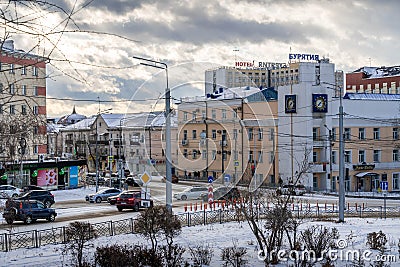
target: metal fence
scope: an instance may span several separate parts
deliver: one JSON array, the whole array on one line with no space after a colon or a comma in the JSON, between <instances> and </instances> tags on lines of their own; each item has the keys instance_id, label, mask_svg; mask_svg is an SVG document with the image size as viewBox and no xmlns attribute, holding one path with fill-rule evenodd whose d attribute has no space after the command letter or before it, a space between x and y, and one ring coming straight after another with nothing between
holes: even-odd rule
<instances>
[{"instance_id":1,"label":"metal fence","mask_svg":"<svg viewBox=\"0 0 400 267\"><path fill-rule=\"evenodd\" d=\"M45 245L52 244L62 244L68 242L66 234L67 226L53 228L21 232L0 234L0 250L5 252L21 248L38 248ZM188 227L198 225L202 225L235 221L243 221L243 217L237 213L234 208L226 209L204 210L192 212L179 213L175 215L182 225ZM135 233L134 228L135 219L132 218L115 221L109 221L91 224L98 237L103 236L110 236ZM317 219L338 218L339 211L334 207L324 206L307 206L293 205L290 208L294 217L301 218ZM373 217L377 218L400 217L400 208L388 208L384 209L383 207L369 208L356 207L345 209L345 217L355 217L364 218ZM259 207L256 211L256 217L262 219L265 215L272 207Z\"/></svg>"}]
</instances>

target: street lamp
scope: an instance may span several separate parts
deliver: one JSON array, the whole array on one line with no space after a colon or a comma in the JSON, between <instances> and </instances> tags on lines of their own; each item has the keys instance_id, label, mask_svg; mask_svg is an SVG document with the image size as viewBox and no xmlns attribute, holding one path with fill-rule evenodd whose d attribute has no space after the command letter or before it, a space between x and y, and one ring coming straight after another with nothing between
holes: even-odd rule
<instances>
[{"instance_id":1,"label":"street lamp","mask_svg":"<svg viewBox=\"0 0 400 267\"><path fill-rule=\"evenodd\" d=\"M345 192L344 171L344 152L343 119L343 106L342 101L343 97L342 92L342 86L325 82L322 83L326 84L339 87L339 97L340 101L339 106L339 222L344 222L345 197Z\"/></svg>"},{"instance_id":2,"label":"street lamp","mask_svg":"<svg viewBox=\"0 0 400 267\"><path fill-rule=\"evenodd\" d=\"M165 70L166 74L166 78L165 101L165 106L166 128L165 136L166 140L166 208L172 213L172 183L171 160L171 122L169 114L170 114L170 91L168 83L168 68L167 64L162 62L144 58L135 56L133 58L143 61L139 64L151 67Z\"/></svg>"}]
</instances>

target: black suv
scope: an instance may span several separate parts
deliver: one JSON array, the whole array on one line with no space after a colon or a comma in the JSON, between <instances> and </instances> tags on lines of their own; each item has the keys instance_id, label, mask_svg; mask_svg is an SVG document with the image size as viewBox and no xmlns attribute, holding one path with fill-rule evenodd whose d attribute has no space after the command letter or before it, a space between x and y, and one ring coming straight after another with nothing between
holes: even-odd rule
<instances>
[{"instance_id":1,"label":"black suv","mask_svg":"<svg viewBox=\"0 0 400 267\"><path fill-rule=\"evenodd\" d=\"M37 200L41 202L46 206L44 207L50 207L55 203L54 196L53 194L46 190L31 190L15 198L17 200Z\"/></svg>"},{"instance_id":2,"label":"black suv","mask_svg":"<svg viewBox=\"0 0 400 267\"><path fill-rule=\"evenodd\" d=\"M39 219L45 219L50 222L54 221L57 214L54 209L46 208L42 202L35 200L8 200L6 203L4 213L3 211L3 216L8 224L12 224L15 221L22 221L27 224L29 224Z\"/></svg>"}]
</instances>

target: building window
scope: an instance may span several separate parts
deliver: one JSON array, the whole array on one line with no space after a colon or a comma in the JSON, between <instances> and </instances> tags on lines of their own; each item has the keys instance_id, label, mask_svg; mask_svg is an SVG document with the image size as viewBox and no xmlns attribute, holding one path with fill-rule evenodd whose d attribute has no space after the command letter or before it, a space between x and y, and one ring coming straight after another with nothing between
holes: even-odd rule
<instances>
[{"instance_id":1,"label":"building window","mask_svg":"<svg viewBox=\"0 0 400 267\"><path fill-rule=\"evenodd\" d=\"M10 63L9 66L9 73L15 74L14 73L14 64Z\"/></svg>"},{"instance_id":2,"label":"building window","mask_svg":"<svg viewBox=\"0 0 400 267\"><path fill-rule=\"evenodd\" d=\"M318 162L318 153L315 151L313 151L313 160L314 164L316 162Z\"/></svg>"},{"instance_id":3,"label":"building window","mask_svg":"<svg viewBox=\"0 0 400 267\"><path fill-rule=\"evenodd\" d=\"M398 190L400 189L399 180L399 173L393 173L392 176L393 177L392 180L392 189L394 190Z\"/></svg>"},{"instance_id":4,"label":"building window","mask_svg":"<svg viewBox=\"0 0 400 267\"><path fill-rule=\"evenodd\" d=\"M393 140L398 140L399 138L399 129L397 128L393 128Z\"/></svg>"},{"instance_id":5,"label":"building window","mask_svg":"<svg viewBox=\"0 0 400 267\"><path fill-rule=\"evenodd\" d=\"M258 140L262 140L263 138L263 130L264 129L260 128L258 130Z\"/></svg>"},{"instance_id":6,"label":"building window","mask_svg":"<svg viewBox=\"0 0 400 267\"><path fill-rule=\"evenodd\" d=\"M222 153L222 158L225 162L227 159L227 153L228 152L224 151Z\"/></svg>"},{"instance_id":7,"label":"building window","mask_svg":"<svg viewBox=\"0 0 400 267\"><path fill-rule=\"evenodd\" d=\"M196 130L192 130L192 139L196 139L197 137L197 131Z\"/></svg>"},{"instance_id":8,"label":"building window","mask_svg":"<svg viewBox=\"0 0 400 267\"><path fill-rule=\"evenodd\" d=\"M332 151L332 159L331 157L332 162L330 163L334 164L337 164L337 151Z\"/></svg>"},{"instance_id":9,"label":"building window","mask_svg":"<svg viewBox=\"0 0 400 267\"><path fill-rule=\"evenodd\" d=\"M183 113L183 120L186 121L188 120L188 114L185 110Z\"/></svg>"},{"instance_id":10,"label":"building window","mask_svg":"<svg viewBox=\"0 0 400 267\"><path fill-rule=\"evenodd\" d=\"M183 155L186 159L188 155L188 153L187 149L184 149L183 154Z\"/></svg>"},{"instance_id":11,"label":"building window","mask_svg":"<svg viewBox=\"0 0 400 267\"><path fill-rule=\"evenodd\" d=\"M22 75L26 75L26 66L22 66L21 69L21 73Z\"/></svg>"},{"instance_id":12,"label":"building window","mask_svg":"<svg viewBox=\"0 0 400 267\"><path fill-rule=\"evenodd\" d=\"M204 110L202 110L202 119L206 119L206 111Z\"/></svg>"},{"instance_id":13,"label":"building window","mask_svg":"<svg viewBox=\"0 0 400 267\"><path fill-rule=\"evenodd\" d=\"M237 140L238 136L238 130L237 129L233 129L233 140Z\"/></svg>"},{"instance_id":14,"label":"building window","mask_svg":"<svg viewBox=\"0 0 400 267\"><path fill-rule=\"evenodd\" d=\"M27 93L27 86L26 85L22 85L21 92L22 95L26 95Z\"/></svg>"},{"instance_id":15,"label":"building window","mask_svg":"<svg viewBox=\"0 0 400 267\"><path fill-rule=\"evenodd\" d=\"M197 116L197 111L193 111L192 114L192 120L196 120Z\"/></svg>"},{"instance_id":16,"label":"building window","mask_svg":"<svg viewBox=\"0 0 400 267\"><path fill-rule=\"evenodd\" d=\"M34 76L38 76L38 70L36 66L33 66L32 71L32 75Z\"/></svg>"},{"instance_id":17,"label":"building window","mask_svg":"<svg viewBox=\"0 0 400 267\"><path fill-rule=\"evenodd\" d=\"M38 96L38 87L36 86L34 86L34 96Z\"/></svg>"},{"instance_id":18,"label":"building window","mask_svg":"<svg viewBox=\"0 0 400 267\"><path fill-rule=\"evenodd\" d=\"M237 115L237 111L238 110L234 109L232 115L235 120L238 116Z\"/></svg>"},{"instance_id":19,"label":"building window","mask_svg":"<svg viewBox=\"0 0 400 267\"><path fill-rule=\"evenodd\" d=\"M33 128L33 134L36 135L38 134L38 128L39 127L35 126Z\"/></svg>"},{"instance_id":20,"label":"building window","mask_svg":"<svg viewBox=\"0 0 400 267\"><path fill-rule=\"evenodd\" d=\"M271 164L273 162L275 157L274 152L275 151L270 151L269 154L270 154L269 161Z\"/></svg>"},{"instance_id":21,"label":"building window","mask_svg":"<svg viewBox=\"0 0 400 267\"><path fill-rule=\"evenodd\" d=\"M253 128L248 128L248 140L253 140Z\"/></svg>"},{"instance_id":22,"label":"building window","mask_svg":"<svg viewBox=\"0 0 400 267\"><path fill-rule=\"evenodd\" d=\"M184 130L183 133L183 139L186 140L187 140L188 136L187 135L187 130Z\"/></svg>"},{"instance_id":23,"label":"building window","mask_svg":"<svg viewBox=\"0 0 400 267\"><path fill-rule=\"evenodd\" d=\"M14 115L15 113L15 105L10 105L10 114Z\"/></svg>"},{"instance_id":24,"label":"building window","mask_svg":"<svg viewBox=\"0 0 400 267\"><path fill-rule=\"evenodd\" d=\"M380 162L381 160L380 161L381 155L381 151L379 150L374 150L373 153L373 161L376 162Z\"/></svg>"},{"instance_id":25,"label":"building window","mask_svg":"<svg viewBox=\"0 0 400 267\"><path fill-rule=\"evenodd\" d=\"M378 128L374 128L373 131L374 140L379 140L380 138L380 129Z\"/></svg>"},{"instance_id":26,"label":"building window","mask_svg":"<svg viewBox=\"0 0 400 267\"><path fill-rule=\"evenodd\" d=\"M38 115L38 106L33 106L33 113L34 115Z\"/></svg>"},{"instance_id":27,"label":"building window","mask_svg":"<svg viewBox=\"0 0 400 267\"><path fill-rule=\"evenodd\" d=\"M359 128L359 132L358 137L360 140L364 140L365 138L365 128Z\"/></svg>"},{"instance_id":28,"label":"building window","mask_svg":"<svg viewBox=\"0 0 400 267\"><path fill-rule=\"evenodd\" d=\"M214 109L212 109L212 119L214 119L215 121L216 117L216 110Z\"/></svg>"},{"instance_id":29,"label":"building window","mask_svg":"<svg viewBox=\"0 0 400 267\"><path fill-rule=\"evenodd\" d=\"M393 150L392 154L392 158L393 162L398 162L399 160L399 151L400 150L396 149L394 150Z\"/></svg>"},{"instance_id":30,"label":"building window","mask_svg":"<svg viewBox=\"0 0 400 267\"><path fill-rule=\"evenodd\" d=\"M214 139L215 141L217 134L216 135L217 132L214 128L212 131L212 139Z\"/></svg>"},{"instance_id":31,"label":"building window","mask_svg":"<svg viewBox=\"0 0 400 267\"><path fill-rule=\"evenodd\" d=\"M192 158L195 159L196 159L197 155L197 150L193 149L195 150L192 150Z\"/></svg>"},{"instance_id":32,"label":"building window","mask_svg":"<svg viewBox=\"0 0 400 267\"><path fill-rule=\"evenodd\" d=\"M16 94L15 93L15 85L14 84L10 84L9 87L9 93L12 95Z\"/></svg>"},{"instance_id":33,"label":"building window","mask_svg":"<svg viewBox=\"0 0 400 267\"><path fill-rule=\"evenodd\" d=\"M205 160L207 156L207 151L206 150L202 150L202 159Z\"/></svg>"},{"instance_id":34,"label":"building window","mask_svg":"<svg viewBox=\"0 0 400 267\"><path fill-rule=\"evenodd\" d=\"M351 134L351 129L349 128L345 128L344 131L344 140L350 140Z\"/></svg>"},{"instance_id":35,"label":"building window","mask_svg":"<svg viewBox=\"0 0 400 267\"><path fill-rule=\"evenodd\" d=\"M222 109L222 118L224 121L227 117L226 114L227 116L226 111L225 109L224 109Z\"/></svg>"},{"instance_id":36,"label":"building window","mask_svg":"<svg viewBox=\"0 0 400 267\"><path fill-rule=\"evenodd\" d=\"M351 151L345 151L344 154L344 159L345 163L351 163Z\"/></svg>"},{"instance_id":37,"label":"building window","mask_svg":"<svg viewBox=\"0 0 400 267\"><path fill-rule=\"evenodd\" d=\"M216 150L212 150L212 152L211 156L212 160L215 160L216 158Z\"/></svg>"},{"instance_id":38,"label":"building window","mask_svg":"<svg viewBox=\"0 0 400 267\"><path fill-rule=\"evenodd\" d=\"M251 150L249 151L248 160L249 162L253 162L253 157L254 159L253 155L253 151Z\"/></svg>"},{"instance_id":39,"label":"building window","mask_svg":"<svg viewBox=\"0 0 400 267\"><path fill-rule=\"evenodd\" d=\"M26 105L22 105L21 108L21 113L22 115L26 115L27 114L27 110Z\"/></svg>"},{"instance_id":40,"label":"building window","mask_svg":"<svg viewBox=\"0 0 400 267\"><path fill-rule=\"evenodd\" d=\"M261 151L259 151L258 156L258 162L261 163L263 162L263 152Z\"/></svg>"},{"instance_id":41,"label":"building window","mask_svg":"<svg viewBox=\"0 0 400 267\"><path fill-rule=\"evenodd\" d=\"M33 145L33 154L38 154L38 145Z\"/></svg>"},{"instance_id":42,"label":"building window","mask_svg":"<svg viewBox=\"0 0 400 267\"><path fill-rule=\"evenodd\" d=\"M365 162L365 151L363 150L359 150L358 153L358 159L359 163L361 163Z\"/></svg>"},{"instance_id":43,"label":"building window","mask_svg":"<svg viewBox=\"0 0 400 267\"><path fill-rule=\"evenodd\" d=\"M318 129L320 128L314 127L313 130L313 141L317 141L318 139Z\"/></svg>"},{"instance_id":44,"label":"building window","mask_svg":"<svg viewBox=\"0 0 400 267\"><path fill-rule=\"evenodd\" d=\"M270 130L270 134L269 139L270 141L274 140L274 130L272 127Z\"/></svg>"},{"instance_id":45,"label":"building window","mask_svg":"<svg viewBox=\"0 0 400 267\"><path fill-rule=\"evenodd\" d=\"M337 137L336 136L336 128L332 128L331 135L332 133L332 141L335 141Z\"/></svg>"}]
</instances>

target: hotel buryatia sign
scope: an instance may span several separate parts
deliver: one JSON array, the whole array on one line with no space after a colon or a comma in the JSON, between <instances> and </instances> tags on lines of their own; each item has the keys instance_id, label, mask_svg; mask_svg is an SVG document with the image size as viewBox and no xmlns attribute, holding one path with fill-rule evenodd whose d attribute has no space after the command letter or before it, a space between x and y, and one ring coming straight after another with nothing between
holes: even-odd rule
<instances>
[{"instance_id":1,"label":"hotel buryatia sign","mask_svg":"<svg viewBox=\"0 0 400 267\"><path fill-rule=\"evenodd\" d=\"M360 165L353 165L353 170L358 171L370 170L374 170L375 166L374 164L364 164Z\"/></svg>"}]
</instances>

